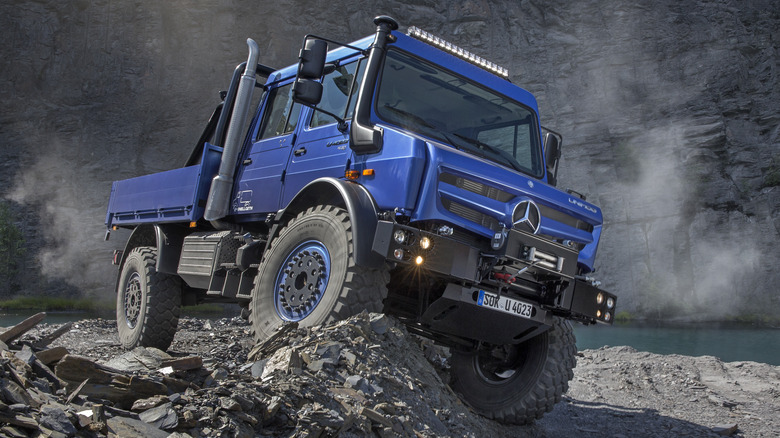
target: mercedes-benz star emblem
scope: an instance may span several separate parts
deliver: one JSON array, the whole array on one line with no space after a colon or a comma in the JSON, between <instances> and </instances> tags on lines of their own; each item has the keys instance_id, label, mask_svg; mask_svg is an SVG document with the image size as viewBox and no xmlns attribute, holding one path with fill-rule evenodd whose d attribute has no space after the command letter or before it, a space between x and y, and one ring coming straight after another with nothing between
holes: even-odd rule
<instances>
[{"instance_id":1,"label":"mercedes-benz star emblem","mask_svg":"<svg viewBox=\"0 0 780 438\"><path fill-rule=\"evenodd\" d=\"M539 230L541 219L541 214L537 205L532 200L523 200L517 204L513 212L513 228L536 234Z\"/></svg>"}]
</instances>

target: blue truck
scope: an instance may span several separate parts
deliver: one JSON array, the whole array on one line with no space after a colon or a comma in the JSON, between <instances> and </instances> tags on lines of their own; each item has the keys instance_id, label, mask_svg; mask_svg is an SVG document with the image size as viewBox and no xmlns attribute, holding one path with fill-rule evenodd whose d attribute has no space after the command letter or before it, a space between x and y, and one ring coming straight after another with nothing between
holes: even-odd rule
<instances>
[{"instance_id":1,"label":"blue truck","mask_svg":"<svg viewBox=\"0 0 780 438\"><path fill-rule=\"evenodd\" d=\"M232 79L184 167L113 183L106 219L108 233L119 228L132 230L124 249L114 252L114 264L119 266L117 285L117 327L122 346L168 348L175 334L181 306L207 302L240 303L257 341L265 340L286 324L317 325L345 318L362 311L385 312L401 320L411 331L451 348L451 387L479 413L505 423L527 424L550 410L568 388L575 364L576 347L570 321L612 324L617 297L603 290L592 276L603 221L601 210L575 191L555 188L562 136L541 126L535 96L508 81L508 70L413 26L402 34L392 17L379 16L374 34L349 45L307 34L297 64L280 70L259 63L258 45L250 39L248 60L236 67Z\"/></svg>"}]
</instances>

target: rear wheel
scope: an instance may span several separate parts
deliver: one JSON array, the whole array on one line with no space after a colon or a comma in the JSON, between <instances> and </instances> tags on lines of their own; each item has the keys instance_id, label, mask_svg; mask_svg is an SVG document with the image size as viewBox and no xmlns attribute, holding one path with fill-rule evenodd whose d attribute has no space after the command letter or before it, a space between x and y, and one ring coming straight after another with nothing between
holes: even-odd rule
<instances>
[{"instance_id":1,"label":"rear wheel","mask_svg":"<svg viewBox=\"0 0 780 438\"><path fill-rule=\"evenodd\" d=\"M137 247L130 252L123 265L117 292L116 316L119 340L123 347L130 349L139 346L154 347L165 351L170 345L177 329L181 302L181 280L175 276L156 272L157 250L152 247Z\"/></svg>"},{"instance_id":2,"label":"rear wheel","mask_svg":"<svg viewBox=\"0 0 780 438\"><path fill-rule=\"evenodd\" d=\"M475 352L468 353L452 351L452 378L451 387L476 411L482 415L503 423L524 424L532 422L551 410L568 388L568 383L573 376L573 369L576 363L576 345L570 322L556 318L553 327L546 332L519 345L486 346Z\"/></svg>"},{"instance_id":3,"label":"rear wheel","mask_svg":"<svg viewBox=\"0 0 780 438\"><path fill-rule=\"evenodd\" d=\"M353 239L350 218L345 210L334 206L315 206L301 213L287 224L263 256L253 290L249 316L257 341L263 340L272 335L283 323L296 322L303 326L312 326L347 318L363 310L381 312L387 292L388 275L386 270L370 269L356 265L353 255Z\"/></svg>"}]
</instances>

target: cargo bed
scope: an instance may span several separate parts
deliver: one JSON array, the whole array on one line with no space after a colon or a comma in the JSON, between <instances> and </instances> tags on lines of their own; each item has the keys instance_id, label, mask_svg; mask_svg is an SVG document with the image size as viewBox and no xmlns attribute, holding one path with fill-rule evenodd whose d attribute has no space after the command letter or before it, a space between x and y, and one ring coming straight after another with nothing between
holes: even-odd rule
<instances>
[{"instance_id":1,"label":"cargo bed","mask_svg":"<svg viewBox=\"0 0 780 438\"><path fill-rule=\"evenodd\" d=\"M202 218L212 178L218 171L223 148L206 144L201 164L114 182L112 186L106 219L106 227L129 225L137 225L145 223L183 222L193 222Z\"/></svg>"}]
</instances>

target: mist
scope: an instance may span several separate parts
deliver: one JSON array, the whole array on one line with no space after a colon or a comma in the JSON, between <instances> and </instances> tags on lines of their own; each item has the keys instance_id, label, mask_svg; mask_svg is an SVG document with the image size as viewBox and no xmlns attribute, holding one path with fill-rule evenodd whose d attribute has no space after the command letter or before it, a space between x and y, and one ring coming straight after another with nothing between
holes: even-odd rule
<instances>
[{"instance_id":1,"label":"mist","mask_svg":"<svg viewBox=\"0 0 780 438\"><path fill-rule=\"evenodd\" d=\"M543 1L450 3L444 1L364 3L333 2L329 8L249 2L202 6L183 2L115 4L68 2L49 7L44 3L21 1L0 4L0 34L7 43L0 50L0 97L7 109L0 118L0 198L36 215L36 221L24 225L33 274L88 295L112 298L116 271L110 263L111 251L123 247L125 236L113 232L110 242L103 242L105 211L112 181L179 167L188 155L236 64L246 59L245 39L252 36L261 46L261 62L277 67L293 64L303 34L312 33L350 42L375 30L370 18L380 14L393 15L403 27L415 25L509 68L514 82L538 96L543 124L563 134L564 147L558 187L578 190L604 210L605 226L595 266L604 287L618 295L619 310L650 318L713 319L767 315L780 304L777 242L780 235L780 95L777 45L780 14L772 1L757 1L735 7L727 1L684 4L668 0L648 6L625 1Z\"/></svg>"}]
</instances>

